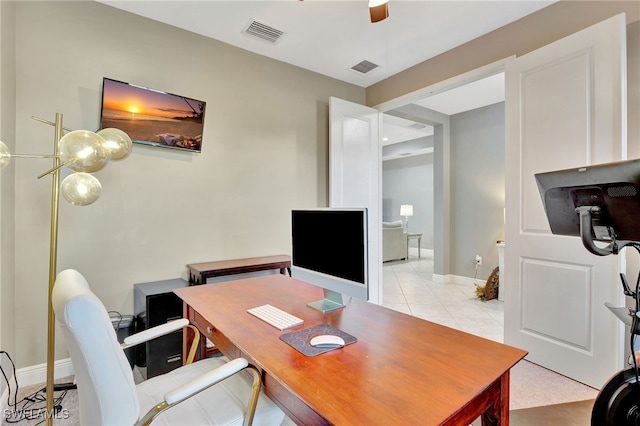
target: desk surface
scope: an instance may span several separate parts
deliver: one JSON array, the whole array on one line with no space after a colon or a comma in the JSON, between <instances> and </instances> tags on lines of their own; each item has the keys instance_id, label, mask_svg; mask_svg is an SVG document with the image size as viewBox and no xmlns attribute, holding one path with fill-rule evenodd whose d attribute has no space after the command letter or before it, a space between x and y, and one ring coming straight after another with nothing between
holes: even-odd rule
<instances>
[{"instance_id":1,"label":"desk surface","mask_svg":"<svg viewBox=\"0 0 640 426\"><path fill-rule=\"evenodd\" d=\"M508 424L508 397L509 369L526 355L525 351L485 339L356 299L348 299L346 308L324 314L307 307L305 303L322 298L322 289L282 275L272 275L210 285L176 289L175 293L185 301L185 315L201 329L229 357L243 356L263 371L265 392L298 423L369 424L469 424L488 407L502 415L502 424ZM279 339L280 331L249 314L246 309L269 303L305 320L305 324L285 332L324 323L330 324L356 337L357 343L314 357L306 357Z\"/></svg>"}]
</instances>

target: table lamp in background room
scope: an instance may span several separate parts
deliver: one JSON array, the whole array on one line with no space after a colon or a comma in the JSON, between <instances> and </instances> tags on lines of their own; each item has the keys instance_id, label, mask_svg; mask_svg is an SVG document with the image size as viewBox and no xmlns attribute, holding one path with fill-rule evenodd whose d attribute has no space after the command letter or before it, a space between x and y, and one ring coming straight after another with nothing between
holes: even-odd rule
<instances>
[{"instance_id":1,"label":"table lamp in background room","mask_svg":"<svg viewBox=\"0 0 640 426\"><path fill-rule=\"evenodd\" d=\"M400 215L405 218L404 219L404 229L405 233L408 232L408 218L412 216L413 216L413 206L409 204L402 204L400 210Z\"/></svg>"}]
</instances>

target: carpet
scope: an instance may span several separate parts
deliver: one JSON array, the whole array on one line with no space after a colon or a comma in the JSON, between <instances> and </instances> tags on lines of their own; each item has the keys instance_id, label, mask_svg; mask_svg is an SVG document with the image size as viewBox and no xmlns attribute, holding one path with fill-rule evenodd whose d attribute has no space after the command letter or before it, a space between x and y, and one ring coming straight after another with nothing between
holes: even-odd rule
<instances>
[{"instance_id":1,"label":"carpet","mask_svg":"<svg viewBox=\"0 0 640 426\"><path fill-rule=\"evenodd\" d=\"M44 389L45 383L29 386L18 389L17 395L14 399L14 388L9 397L9 406L2 414L2 425L5 426L16 424L28 426L32 426L44 424L45 420L46 404L46 392ZM78 392L75 388L71 390L59 391L54 391L54 405L59 407L53 417L53 422L55 426L75 426L79 425L78 411ZM53 381L57 384L64 383L73 383L73 377L64 377Z\"/></svg>"},{"instance_id":2,"label":"carpet","mask_svg":"<svg viewBox=\"0 0 640 426\"><path fill-rule=\"evenodd\" d=\"M511 369L510 380L510 410L552 405L576 401L593 400L598 396L598 390L573 380L530 362L526 360L522 360Z\"/></svg>"},{"instance_id":3,"label":"carpet","mask_svg":"<svg viewBox=\"0 0 640 426\"><path fill-rule=\"evenodd\" d=\"M561 425L564 426L585 426L590 425L591 419L591 411L595 400L580 401L516 410L510 411L510 425L517 426Z\"/></svg>"}]
</instances>

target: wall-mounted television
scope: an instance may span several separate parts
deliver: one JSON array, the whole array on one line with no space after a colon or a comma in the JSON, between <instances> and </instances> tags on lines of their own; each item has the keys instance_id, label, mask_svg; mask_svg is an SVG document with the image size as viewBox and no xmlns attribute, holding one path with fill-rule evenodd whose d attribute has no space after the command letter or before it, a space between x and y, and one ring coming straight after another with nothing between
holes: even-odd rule
<instances>
[{"instance_id":1,"label":"wall-mounted television","mask_svg":"<svg viewBox=\"0 0 640 426\"><path fill-rule=\"evenodd\" d=\"M128 134L134 143L195 152L201 152L206 102L199 100L108 78L103 78L103 84L101 118L101 128L107 128L112 127L120 129Z\"/></svg>"}]
</instances>

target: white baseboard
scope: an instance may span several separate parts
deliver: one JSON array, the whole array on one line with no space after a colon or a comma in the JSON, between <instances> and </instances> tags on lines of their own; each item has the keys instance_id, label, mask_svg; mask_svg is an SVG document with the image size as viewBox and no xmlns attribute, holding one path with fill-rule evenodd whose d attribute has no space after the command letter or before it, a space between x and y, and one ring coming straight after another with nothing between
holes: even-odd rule
<instances>
[{"instance_id":1,"label":"white baseboard","mask_svg":"<svg viewBox=\"0 0 640 426\"><path fill-rule=\"evenodd\" d=\"M475 279L470 277L458 276L454 276L454 282L461 284L465 284L472 285L476 284L480 285L484 285L486 284L486 280Z\"/></svg>"},{"instance_id":2,"label":"white baseboard","mask_svg":"<svg viewBox=\"0 0 640 426\"><path fill-rule=\"evenodd\" d=\"M452 278L453 276L449 274L445 275L437 274L433 273L432 275L432 279L434 282L447 284L453 282Z\"/></svg>"},{"instance_id":3,"label":"white baseboard","mask_svg":"<svg viewBox=\"0 0 640 426\"><path fill-rule=\"evenodd\" d=\"M432 259L435 252L431 249L420 248L420 257L423 258L428 258ZM409 256L417 257L418 255L418 251L417 247L410 247L408 248Z\"/></svg>"},{"instance_id":4,"label":"white baseboard","mask_svg":"<svg viewBox=\"0 0 640 426\"><path fill-rule=\"evenodd\" d=\"M23 387L46 382L47 370L46 363L18 369L16 371L16 376L19 387ZM54 377L58 378L70 376L74 374L72 363L70 358L54 361Z\"/></svg>"},{"instance_id":5,"label":"white baseboard","mask_svg":"<svg viewBox=\"0 0 640 426\"><path fill-rule=\"evenodd\" d=\"M444 275L436 274L432 274L432 278L434 282L447 284L450 283L466 284L471 285L476 284L483 285L487 284L485 280L480 280L469 277L459 276L450 274Z\"/></svg>"}]
</instances>

